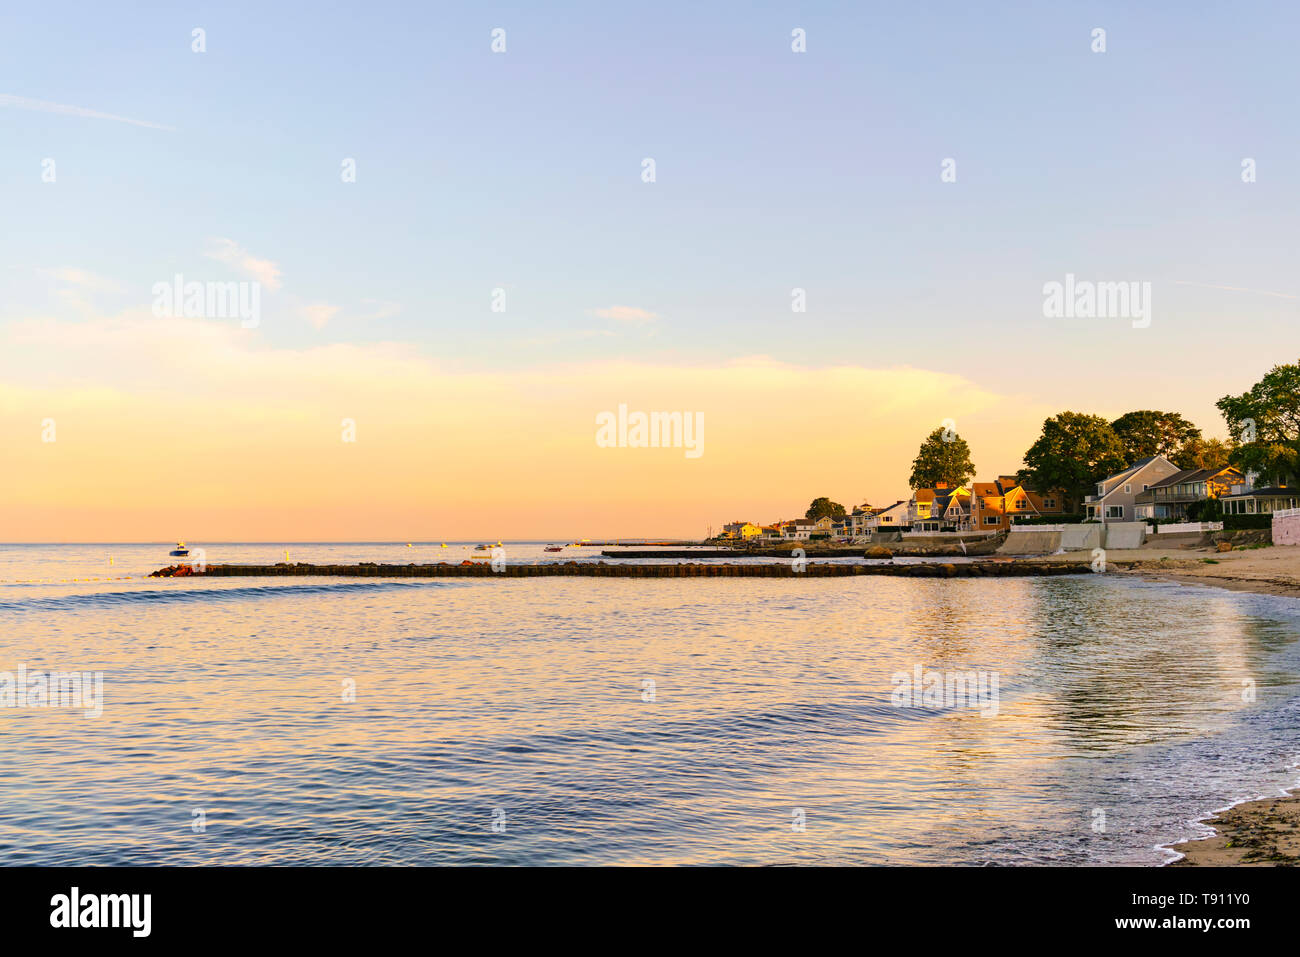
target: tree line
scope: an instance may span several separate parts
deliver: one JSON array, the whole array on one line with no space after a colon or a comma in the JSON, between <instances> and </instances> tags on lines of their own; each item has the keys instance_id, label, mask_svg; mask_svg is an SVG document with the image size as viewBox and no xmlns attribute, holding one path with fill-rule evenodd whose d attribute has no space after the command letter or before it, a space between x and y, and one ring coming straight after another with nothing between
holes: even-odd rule
<instances>
[{"instance_id":1,"label":"tree line","mask_svg":"<svg viewBox=\"0 0 1300 957\"><path fill-rule=\"evenodd\" d=\"M1131 411L1112 421L1095 414L1067 411L1045 419L1038 438L1025 453L1016 480L1038 491L1062 490L1069 509L1077 510L1099 480L1127 468L1140 459L1162 455L1181 469L1221 468L1228 465L1259 474L1268 483L1285 484L1300 473L1300 365L1277 365L1246 393L1221 397L1216 404L1227 425L1229 440L1209 439L1180 413L1154 410ZM976 474L969 446L952 427L939 427L926 436L913 463L909 483L912 489L967 485ZM807 518L843 517L845 507L823 497L814 500L807 512Z\"/></svg>"}]
</instances>

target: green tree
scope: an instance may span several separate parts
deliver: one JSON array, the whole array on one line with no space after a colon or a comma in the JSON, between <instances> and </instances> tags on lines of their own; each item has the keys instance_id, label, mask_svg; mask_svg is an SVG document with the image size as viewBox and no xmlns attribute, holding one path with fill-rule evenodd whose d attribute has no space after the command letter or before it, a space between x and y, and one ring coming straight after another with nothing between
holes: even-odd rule
<instances>
[{"instance_id":1,"label":"green tree","mask_svg":"<svg viewBox=\"0 0 1300 957\"><path fill-rule=\"evenodd\" d=\"M1232 455L1232 463L1245 470L1257 472L1270 481L1284 482L1300 474L1300 364L1275 366L1247 392L1237 396L1224 396L1216 404L1227 424L1231 439L1238 444Z\"/></svg>"},{"instance_id":2,"label":"green tree","mask_svg":"<svg viewBox=\"0 0 1300 957\"><path fill-rule=\"evenodd\" d=\"M1033 488L1041 492L1059 489L1063 491L1071 509L1076 510L1098 480L1121 470L1128 464L1122 443L1107 420L1099 416L1073 412L1063 412L1044 421L1040 436L1024 455L1025 469L1019 474Z\"/></svg>"},{"instance_id":3,"label":"green tree","mask_svg":"<svg viewBox=\"0 0 1300 957\"><path fill-rule=\"evenodd\" d=\"M969 445L955 431L941 426L930 433L921 444L917 456L914 461L910 478L910 487L914 489L931 488L942 482L951 486L965 485L975 473L975 467L971 460Z\"/></svg>"},{"instance_id":4,"label":"green tree","mask_svg":"<svg viewBox=\"0 0 1300 957\"><path fill-rule=\"evenodd\" d=\"M824 517L841 518L847 514L844 506L825 497L818 497L812 501L804 517L811 520L818 520Z\"/></svg>"},{"instance_id":5,"label":"green tree","mask_svg":"<svg viewBox=\"0 0 1300 957\"><path fill-rule=\"evenodd\" d=\"M1195 469L1222 468L1229 465L1234 446L1219 439L1205 439L1197 438L1188 441L1171 460L1181 469Z\"/></svg>"},{"instance_id":6,"label":"green tree","mask_svg":"<svg viewBox=\"0 0 1300 957\"><path fill-rule=\"evenodd\" d=\"M1200 430L1178 413L1149 410L1141 410L1127 413L1114 421L1111 426L1123 445L1126 459L1129 464L1143 458L1162 455L1172 460L1189 442L1201 438Z\"/></svg>"}]
</instances>

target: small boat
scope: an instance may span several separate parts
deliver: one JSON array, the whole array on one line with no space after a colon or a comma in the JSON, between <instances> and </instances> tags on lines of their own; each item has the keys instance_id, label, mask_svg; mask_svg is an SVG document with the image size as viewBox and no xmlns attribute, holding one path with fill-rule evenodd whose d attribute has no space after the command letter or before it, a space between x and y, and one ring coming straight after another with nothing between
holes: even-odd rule
<instances>
[{"instance_id":1,"label":"small boat","mask_svg":"<svg viewBox=\"0 0 1300 957\"><path fill-rule=\"evenodd\" d=\"M169 553L169 557L188 557L190 553L184 541L177 542L176 548Z\"/></svg>"},{"instance_id":2,"label":"small boat","mask_svg":"<svg viewBox=\"0 0 1300 957\"><path fill-rule=\"evenodd\" d=\"M474 547L476 551L485 551L489 550L492 546L484 544L480 544Z\"/></svg>"},{"instance_id":3,"label":"small boat","mask_svg":"<svg viewBox=\"0 0 1300 957\"><path fill-rule=\"evenodd\" d=\"M559 552L563 551L563 546L555 545L549 545L551 546L546 546L544 550L547 552Z\"/></svg>"}]
</instances>

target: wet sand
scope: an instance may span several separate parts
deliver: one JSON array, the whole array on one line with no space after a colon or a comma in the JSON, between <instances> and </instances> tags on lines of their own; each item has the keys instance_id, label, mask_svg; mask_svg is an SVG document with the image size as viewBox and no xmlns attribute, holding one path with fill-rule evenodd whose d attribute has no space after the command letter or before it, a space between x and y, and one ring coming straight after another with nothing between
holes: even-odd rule
<instances>
[{"instance_id":1,"label":"wet sand","mask_svg":"<svg viewBox=\"0 0 1300 957\"><path fill-rule=\"evenodd\" d=\"M1279 596L1300 598L1300 547L1286 546L1272 546L1219 553L1207 548L1154 547L1150 542L1141 549L1109 552L1108 560L1117 572L1142 575L1153 578Z\"/></svg>"},{"instance_id":2,"label":"wet sand","mask_svg":"<svg viewBox=\"0 0 1300 957\"><path fill-rule=\"evenodd\" d=\"M1207 821L1217 831L1216 835L1207 839L1189 841L1173 845L1171 849L1187 856L1167 866L1175 867L1200 866L1300 866L1300 795L1293 793L1288 797L1272 798L1241 804Z\"/></svg>"}]
</instances>

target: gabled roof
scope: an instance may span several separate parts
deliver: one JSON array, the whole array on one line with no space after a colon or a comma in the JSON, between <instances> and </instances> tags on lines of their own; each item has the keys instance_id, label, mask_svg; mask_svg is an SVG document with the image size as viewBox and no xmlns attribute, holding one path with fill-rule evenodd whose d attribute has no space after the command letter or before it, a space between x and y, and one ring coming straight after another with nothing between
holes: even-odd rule
<instances>
[{"instance_id":1,"label":"gabled roof","mask_svg":"<svg viewBox=\"0 0 1300 957\"><path fill-rule=\"evenodd\" d=\"M1231 466L1225 466L1218 468L1213 468L1181 470L1173 475L1151 485L1150 488L1155 488L1206 481L1225 472L1230 471L1242 474L1239 470Z\"/></svg>"},{"instance_id":2,"label":"gabled roof","mask_svg":"<svg viewBox=\"0 0 1300 957\"><path fill-rule=\"evenodd\" d=\"M1092 504L1097 504L1107 498L1120 488L1125 480L1130 479L1148 465L1157 460L1161 460L1172 466L1168 459L1161 455L1140 459L1127 469L1108 477L1098 480L1097 485L1110 485L1112 486Z\"/></svg>"},{"instance_id":3,"label":"gabled roof","mask_svg":"<svg viewBox=\"0 0 1300 957\"><path fill-rule=\"evenodd\" d=\"M1131 476L1133 473L1159 458L1165 457L1158 455L1143 458L1138 460L1130 466L1119 472L1099 480L1097 484L1107 484L1114 480L1118 480L1122 478Z\"/></svg>"}]
</instances>

